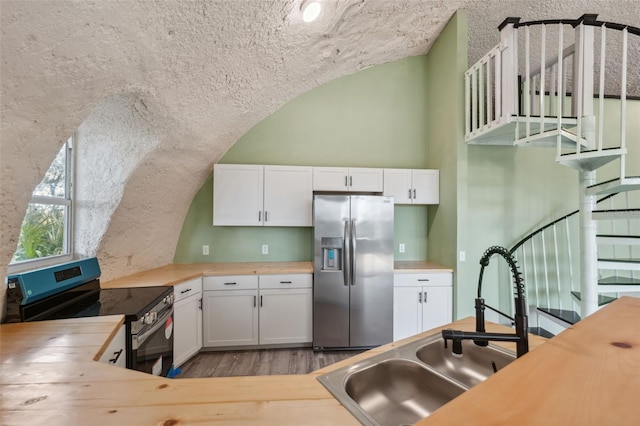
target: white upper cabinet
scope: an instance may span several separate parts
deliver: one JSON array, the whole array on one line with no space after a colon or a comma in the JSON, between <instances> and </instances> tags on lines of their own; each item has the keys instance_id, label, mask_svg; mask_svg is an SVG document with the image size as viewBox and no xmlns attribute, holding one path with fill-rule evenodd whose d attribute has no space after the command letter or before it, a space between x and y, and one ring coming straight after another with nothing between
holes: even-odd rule
<instances>
[{"instance_id":1,"label":"white upper cabinet","mask_svg":"<svg viewBox=\"0 0 640 426\"><path fill-rule=\"evenodd\" d=\"M412 204L412 174L410 169L384 169L384 188L383 195L388 196L394 196L394 204Z\"/></svg>"},{"instance_id":2,"label":"white upper cabinet","mask_svg":"<svg viewBox=\"0 0 640 426\"><path fill-rule=\"evenodd\" d=\"M213 225L230 226L261 226L263 222L263 165L237 165L215 164L213 180Z\"/></svg>"},{"instance_id":3,"label":"white upper cabinet","mask_svg":"<svg viewBox=\"0 0 640 426\"><path fill-rule=\"evenodd\" d=\"M383 170L375 168L349 168L349 191L370 192L383 192Z\"/></svg>"},{"instance_id":4,"label":"white upper cabinet","mask_svg":"<svg viewBox=\"0 0 640 426\"><path fill-rule=\"evenodd\" d=\"M214 164L213 224L223 226L312 226L312 167L284 166L241 165Z\"/></svg>"},{"instance_id":5,"label":"white upper cabinet","mask_svg":"<svg viewBox=\"0 0 640 426\"><path fill-rule=\"evenodd\" d=\"M312 208L313 200L312 167L284 166L264 166L264 226L312 226Z\"/></svg>"},{"instance_id":6,"label":"white upper cabinet","mask_svg":"<svg viewBox=\"0 0 640 426\"><path fill-rule=\"evenodd\" d=\"M383 173L382 169L372 168L345 168L323 167L313 167L313 191L333 191L356 192L383 192Z\"/></svg>"},{"instance_id":7,"label":"white upper cabinet","mask_svg":"<svg viewBox=\"0 0 640 426\"><path fill-rule=\"evenodd\" d=\"M384 188L383 195L388 196L394 196L394 204L439 204L439 170L425 169L384 169Z\"/></svg>"}]
</instances>

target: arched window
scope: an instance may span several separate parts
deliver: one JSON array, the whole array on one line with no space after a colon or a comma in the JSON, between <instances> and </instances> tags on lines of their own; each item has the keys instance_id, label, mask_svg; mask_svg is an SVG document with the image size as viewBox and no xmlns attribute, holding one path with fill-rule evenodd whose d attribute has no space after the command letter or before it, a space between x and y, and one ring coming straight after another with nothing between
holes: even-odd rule
<instances>
[{"instance_id":1,"label":"arched window","mask_svg":"<svg viewBox=\"0 0 640 426\"><path fill-rule=\"evenodd\" d=\"M64 261L66 257L70 259L72 252L72 232L73 156L73 137L70 137L62 147L40 183L36 186L26 212L21 228L17 249L13 256L11 264L30 262L28 266L38 266L36 260L45 258L51 261Z\"/></svg>"}]
</instances>

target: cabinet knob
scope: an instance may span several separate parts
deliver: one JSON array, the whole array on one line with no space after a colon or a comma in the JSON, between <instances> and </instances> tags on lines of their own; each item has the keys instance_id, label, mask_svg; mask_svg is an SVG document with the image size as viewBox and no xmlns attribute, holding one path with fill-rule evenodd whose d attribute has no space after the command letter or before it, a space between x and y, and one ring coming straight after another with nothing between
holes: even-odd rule
<instances>
[{"instance_id":1,"label":"cabinet knob","mask_svg":"<svg viewBox=\"0 0 640 426\"><path fill-rule=\"evenodd\" d=\"M416 199L416 189L413 189L413 199Z\"/></svg>"},{"instance_id":2,"label":"cabinet knob","mask_svg":"<svg viewBox=\"0 0 640 426\"><path fill-rule=\"evenodd\" d=\"M224 285L237 285L237 283L235 282L225 282Z\"/></svg>"},{"instance_id":3,"label":"cabinet knob","mask_svg":"<svg viewBox=\"0 0 640 426\"><path fill-rule=\"evenodd\" d=\"M280 281L281 284L292 284L292 281Z\"/></svg>"}]
</instances>

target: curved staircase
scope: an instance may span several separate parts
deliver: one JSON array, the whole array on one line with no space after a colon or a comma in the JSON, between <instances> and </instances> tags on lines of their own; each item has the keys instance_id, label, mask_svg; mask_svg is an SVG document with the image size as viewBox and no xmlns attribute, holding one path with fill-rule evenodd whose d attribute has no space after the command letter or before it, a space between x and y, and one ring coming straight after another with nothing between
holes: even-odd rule
<instances>
[{"instance_id":1,"label":"curved staircase","mask_svg":"<svg viewBox=\"0 0 640 426\"><path fill-rule=\"evenodd\" d=\"M640 64L630 64L631 53L640 49L640 28L597 20L597 15L584 15L579 18L522 22L517 18L508 18L499 26L501 42L465 73L465 139L468 144L527 146L555 148L557 163L577 170L579 185L579 209L533 232L514 245L511 251L521 264L528 295L530 324L540 332L554 334L590 314L622 293L640 296L640 176L631 175L630 169L640 174L640 132L628 132L629 123L640 120L628 107L628 102L640 102L627 97L627 71L639 69ZM606 165L607 177L599 182L595 174ZM604 92L616 90L614 101ZM612 129L611 116L616 124Z\"/></svg>"}]
</instances>

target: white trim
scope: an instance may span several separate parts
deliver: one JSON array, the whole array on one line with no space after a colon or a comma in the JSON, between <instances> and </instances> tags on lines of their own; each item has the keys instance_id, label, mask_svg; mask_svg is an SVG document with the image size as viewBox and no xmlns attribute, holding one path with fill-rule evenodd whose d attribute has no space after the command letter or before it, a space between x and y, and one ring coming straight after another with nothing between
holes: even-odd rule
<instances>
[{"instance_id":1,"label":"white trim","mask_svg":"<svg viewBox=\"0 0 640 426\"><path fill-rule=\"evenodd\" d=\"M22 261L16 262L8 265L7 270L7 275L9 275L25 271L39 269L45 267L65 263L74 259L72 254L62 254L60 255L50 256L46 257Z\"/></svg>"}]
</instances>

